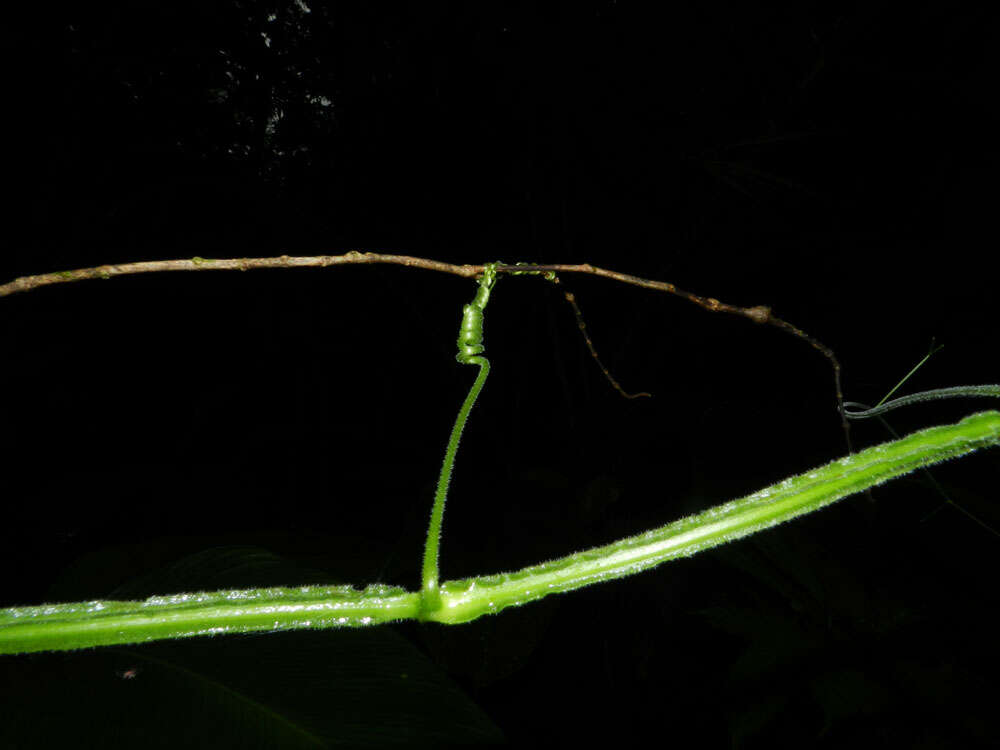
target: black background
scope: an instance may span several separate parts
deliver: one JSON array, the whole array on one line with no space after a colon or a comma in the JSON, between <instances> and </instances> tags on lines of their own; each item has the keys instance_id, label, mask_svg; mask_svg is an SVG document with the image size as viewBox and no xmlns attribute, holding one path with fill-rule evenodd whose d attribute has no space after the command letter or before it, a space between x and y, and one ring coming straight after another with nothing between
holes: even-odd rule
<instances>
[{"instance_id":1,"label":"black background","mask_svg":"<svg viewBox=\"0 0 1000 750\"><path fill-rule=\"evenodd\" d=\"M790 3L614 3L251 3L107 3L52 13L27 60L11 156L19 159L1 279L110 263L171 258L338 254L355 248L456 262L584 262L662 281L737 305L763 304L832 348L842 360L847 399L876 402L934 345L944 345L905 387L909 390L995 381L996 25L981 3ZM264 550L305 572L265 583L381 581L416 588L426 517L447 433L475 371L453 361L461 307L476 292L473 281L393 265L326 269L156 274L55 286L0 299L6 473L2 605L104 597L189 555L212 549ZM626 737L652 730L666 743L691 734L703 746L987 746L995 736L995 575L1000 537L948 505L925 477L914 476L740 544L455 629L407 624L393 628L513 741ZM494 370L465 434L446 515L441 568L445 579L508 570L639 532L806 470L845 453L828 362L801 340L737 317L708 313L678 298L587 276L564 275L605 363L626 389L653 391L653 399L622 400L595 367L559 290L537 278L501 278L486 315L486 345ZM153 681L153 645L126 652L144 671L127 683L109 669L83 680L71 656L4 657L8 706L47 705L56 687L77 702L101 681L132 685ZM933 470L949 498L998 529L996 451ZM891 415L899 432L960 418L977 403L932 404ZM889 438L875 421L854 426L859 447ZM21 696L15 676L36 675L35 704ZM269 637L296 654L296 634ZM149 726L149 736L170 737L176 726Z\"/></svg>"}]
</instances>

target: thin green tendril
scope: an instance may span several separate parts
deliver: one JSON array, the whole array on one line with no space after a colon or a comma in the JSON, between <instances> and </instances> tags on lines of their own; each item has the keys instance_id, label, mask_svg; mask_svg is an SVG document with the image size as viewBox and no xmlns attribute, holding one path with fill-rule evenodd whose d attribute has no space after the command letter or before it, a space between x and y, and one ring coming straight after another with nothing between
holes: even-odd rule
<instances>
[{"instance_id":1,"label":"thin green tendril","mask_svg":"<svg viewBox=\"0 0 1000 750\"><path fill-rule=\"evenodd\" d=\"M497 276L498 262L485 265L475 299L463 307L463 317L457 342L459 352L456 357L458 363L479 365L479 372L460 409L450 435L436 490L425 546L422 573L422 586L419 618L423 619L440 608L438 553L444 508L458 446L468 417L482 389L490 370L489 361L481 355L485 350L483 339L484 311Z\"/></svg>"}]
</instances>

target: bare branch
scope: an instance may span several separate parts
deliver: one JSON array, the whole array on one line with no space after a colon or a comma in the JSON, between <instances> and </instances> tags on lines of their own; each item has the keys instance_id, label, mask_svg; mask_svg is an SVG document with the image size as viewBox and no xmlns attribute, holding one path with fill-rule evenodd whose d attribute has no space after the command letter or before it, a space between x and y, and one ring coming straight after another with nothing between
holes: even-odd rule
<instances>
[{"instance_id":1,"label":"bare branch","mask_svg":"<svg viewBox=\"0 0 1000 750\"><path fill-rule=\"evenodd\" d=\"M23 277L0 286L0 297L31 290L48 285L95 279L108 279L119 276L158 272L236 270L244 271L256 269L323 267L352 264L394 264L454 274L465 277L474 277L482 272L483 266L456 265L433 260L402 255L383 254L352 251L340 256L283 256L264 258L249 258L215 259L196 257L186 259L151 261L108 265Z\"/></svg>"},{"instance_id":2,"label":"bare branch","mask_svg":"<svg viewBox=\"0 0 1000 750\"><path fill-rule=\"evenodd\" d=\"M361 264L392 264L474 278L483 272L484 265L458 265L412 256L352 251L342 255L304 256L282 256L266 258L211 259L198 257L184 259L115 264L23 277L0 286L0 298L54 284L145 273L180 271L246 270L259 269L321 267ZM497 265L497 272L515 274L580 273L598 276L632 285L676 295L711 311L739 315L759 324L771 325L804 341L821 353L830 363L833 370L836 399L848 450L852 452L848 423L844 414L839 362L831 349L791 324L775 316L768 306L741 307L685 291L668 282L647 279L586 264L508 265Z\"/></svg>"}]
</instances>

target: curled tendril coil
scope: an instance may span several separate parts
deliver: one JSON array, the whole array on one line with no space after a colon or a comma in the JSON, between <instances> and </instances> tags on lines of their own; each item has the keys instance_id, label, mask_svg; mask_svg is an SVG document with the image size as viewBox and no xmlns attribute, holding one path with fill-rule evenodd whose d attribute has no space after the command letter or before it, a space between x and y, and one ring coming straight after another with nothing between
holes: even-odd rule
<instances>
[{"instance_id":1,"label":"curled tendril coil","mask_svg":"<svg viewBox=\"0 0 1000 750\"><path fill-rule=\"evenodd\" d=\"M479 364L479 355L484 352L483 334L484 311L489 299L490 293L497 277L496 269L499 263L492 263L485 266L483 275L479 283L479 287L476 295L472 302L463 306L463 316L457 343L459 351L456 357L457 361L464 364Z\"/></svg>"}]
</instances>

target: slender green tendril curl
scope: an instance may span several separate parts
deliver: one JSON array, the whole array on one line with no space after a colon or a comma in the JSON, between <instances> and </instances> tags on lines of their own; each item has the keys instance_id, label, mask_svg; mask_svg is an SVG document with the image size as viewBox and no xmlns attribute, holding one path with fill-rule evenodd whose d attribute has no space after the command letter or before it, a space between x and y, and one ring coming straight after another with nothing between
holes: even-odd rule
<instances>
[{"instance_id":1,"label":"slender green tendril curl","mask_svg":"<svg viewBox=\"0 0 1000 750\"><path fill-rule=\"evenodd\" d=\"M438 558L443 514L454 463L461 437L469 415L484 385L490 370L490 363L482 354L485 350L483 339L484 312L497 277L496 269L499 263L486 264L474 300L463 307L463 316L457 343L459 351L456 358L459 363L477 365L480 369L459 411L450 435L438 480L424 551L420 608L420 619L426 619L441 606Z\"/></svg>"},{"instance_id":2,"label":"slender green tendril curl","mask_svg":"<svg viewBox=\"0 0 1000 750\"><path fill-rule=\"evenodd\" d=\"M866 419L880 415L901 407L928 401L955 398L969 398L1000 397L1000 384L957 386L930 390L908 395L883 403L872 408L867 408L865 404L857 402L844 402L844 413L846 418L852 420Z\"/></svg>"}]
</instances>

